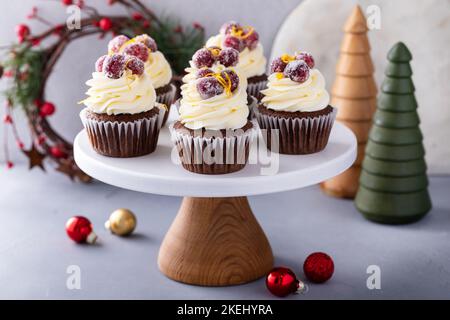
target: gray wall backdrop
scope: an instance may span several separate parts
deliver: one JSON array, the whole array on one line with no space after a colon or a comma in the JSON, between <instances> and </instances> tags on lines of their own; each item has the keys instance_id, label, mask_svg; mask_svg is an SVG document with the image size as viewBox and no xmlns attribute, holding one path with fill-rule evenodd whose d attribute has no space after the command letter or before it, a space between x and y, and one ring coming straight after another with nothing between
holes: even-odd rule
<instances>
[{"instance_id":1,"label":"gray wall backdrop","mask_svg":"<svg viewBox=\"0 0 450 320\"><path fill-rule=\"evenodd\" d=\"M181 22L187 24L197 21L206 27L206 36L216 34L222 22L233 19L253 25L260 33L267 56L269 56L273 39L284 18L299 4L302 0L229 0L225 1L207 0L143 0L156 14L167 14L179 18ZM67 138L71 140L81 128L78 114L81 107L75 103L83 99L85 90L84 82L89 78L96 58L105 51L105 47L110 37L99 41L95 35L73 43L63 55L49 81L46 92L48 100L54 102L58 108L57 112L50 120L53 126ZM33 21L29 21L25 18L32 6L38 6L40 13L52 22L59 23L66 18L65 10L60 1L38 0L21 0L19 1L0 1L0 11L3 15L0 19L0 45L8 44L15 40L14 27L19 23L24 22L30 25L33 32L45 29L45 26ZM106 0L87 0L86 3L94 5L102 12L119 14L124 12L121 6L108 6ZM24 128L25 124L20 112L16 112L16 122L19 127L24 142L29 143L29 132ZM15 162L24 161L24 157L20 155L15 145L15 141L10 137L10 152ZM3 148L0 148L0 162L3 162ZM1 97L1 113L3 116L3 97ZM0 130L0 144L3 139L3 130ZM0 83L0 89L3 90L3 83Z\"/></svg>"}]
</instances>

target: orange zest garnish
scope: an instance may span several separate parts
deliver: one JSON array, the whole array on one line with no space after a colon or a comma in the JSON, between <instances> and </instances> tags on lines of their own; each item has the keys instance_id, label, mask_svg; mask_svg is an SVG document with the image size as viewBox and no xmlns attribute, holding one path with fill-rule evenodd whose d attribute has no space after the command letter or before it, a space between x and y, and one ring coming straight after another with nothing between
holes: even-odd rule
<instances>
[{"instance_id":1,"label":"orange zest garnish","mask_svg":"<svg viewBox=\"0 0 450 320\"><path fill-rule=\"evenodd\" d=\"M216 57L219 56L219 55L221 51L221 49L220 48L212 47L207 47L206 49L210 51L212 55Z\"/></svg>"},{"instance_id":2,"label":"orange zest garnish","mask_svg":"<svg viewBox=\"0 0 450 320\"><path fill-rule=\"evenodd\" d=\"M277 80L278 79L282 79L284 76L282 72L277 72L276 75Z\"/></svg>"},{"instance_id":3,"label":"orange zest garnish","mask_svg":"<svg viewBox=\"0 0 450 320\"><path fill-rule=\"evenodd\" d=\"M233 26L231 30L231 35L237 38L241 39L245 39L251 35L254 31L254 28L250 26L246 26L244 27L238 28L235 26Z\"/></svg>"},{"instance_id":4,"label":"orange zest garnish","mask_svg":"<svg viewBox=\"0 0 450 320\"><path fill-rule=\"evenodd\" d=\"M220 74L222 73L209 73L204 76L205 77L213 77L217 79L220 85L224 88L225 93L229 98L232 94L231 88L232 86L232 82L230 76L227 74L229 73L224 72L225 76L225 78Z\"/></svg>"},{"instance_id":5,"label":"orange zest garnish","mask_svg":"<svg viewBox=\"0 0 450 320\"><path fill-rule=\"evenodd\" d=\"M281 59L284 63L288 63L295 60L295 56L292 56L287 54L283 54L281 57Z\"/></svg>"}]
</instances>

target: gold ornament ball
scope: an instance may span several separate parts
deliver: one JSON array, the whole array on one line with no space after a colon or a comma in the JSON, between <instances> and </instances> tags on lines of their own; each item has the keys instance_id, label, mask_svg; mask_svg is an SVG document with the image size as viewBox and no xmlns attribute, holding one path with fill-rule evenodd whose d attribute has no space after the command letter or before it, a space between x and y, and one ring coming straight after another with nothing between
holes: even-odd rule
<instances>
[{"instance_id":1,"label":"gold ornament ball","mask_svg":"<svg viewBox=\"0 0 450 320\"><path fill-rule=\"evenodd\" d=\"M137 223L135 215L129 210L121 208L116 210L110 215L109 220L105 223L105 227L113 233L120 236L125 236L131 234L135 228Z\"/></svg>"}]
</instances>

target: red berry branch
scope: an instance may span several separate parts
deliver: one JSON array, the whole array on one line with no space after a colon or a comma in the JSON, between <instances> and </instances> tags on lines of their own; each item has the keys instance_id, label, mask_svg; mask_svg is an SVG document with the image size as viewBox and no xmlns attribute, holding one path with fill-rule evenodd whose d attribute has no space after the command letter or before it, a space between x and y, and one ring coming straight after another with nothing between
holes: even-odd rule
<instances>
[{"instance_id":1,"label":"red berry branch","mask_svg":"<svg viewBox=\"0 0 450 320\"><path fill-rule=\"evenodd\" d=\"M81 12L80 29L70 29L64 24L53 24L40 15L37 7L33 7L27 18L49 27L44 31L35 35L27 24L21 23L16 26L17 43L6 47L6 59L0 65L0 77L8 81L8 88L5 93L6 101L3 122L5 129L3 146L7 169L14 165L10 158L8 146L8 128L10 128L20 150L28 157L30 168L37 167L45 170L44 163L53 163L57 170L67 175L73 180L87 182L92 179L81 171L74 162L72 144L53 129L48 120L59 108L46 99L45 92L46 83L56 64L64 51L71 42L89 35L97 34L102 38L108 35L124 34L130 37L140 34L147 33L157 41L159 49L165 54L174 70L176 77L180 78L189 59L204 42L204 30L200 24L195 23L190 27L181 27L178 22L168 18L161 19L156 15L139 0L105 0L110 5L121 5L126 11L128 15L116 16L101 15L96 8L88 5L82 0L54 0L61 2L63 6L77 5ZM16 105L22 107L28 120L32 141L31 146L27 150L20 138L13 117L13 109ZM45 39L46 47L42 46Z\"/></svg>"}]
</instances>

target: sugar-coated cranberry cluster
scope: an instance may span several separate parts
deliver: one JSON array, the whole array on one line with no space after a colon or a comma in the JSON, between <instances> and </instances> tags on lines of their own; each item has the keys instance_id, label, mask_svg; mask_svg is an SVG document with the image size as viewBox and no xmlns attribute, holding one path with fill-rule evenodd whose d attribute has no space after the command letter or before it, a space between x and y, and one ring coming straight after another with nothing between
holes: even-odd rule
<instances>
[{"instance_id":1,"label":"sugar-coated cranberry cluster","mask_svg":"<svg viewBox=\"0 0 450 320\"><path fill-rule=\"evenodd\" d=\"M227 94L231 94L239 87L239 78L237 74L231 69L227 69L219 73L215 73L210 69L204 69L198 70L197 75L197 80L196 87L199 94L202 99L208 99L221 94L226 91Z\"/></svg>"},{"instance_id":2,"label":"sugar-coated cranberry cluster","mask_svg":"<svg viewBox=\"0 0 450 320\"><path fill-rule=\"evenodd\" d=\"M123 35L117 36L110 41L108 45L108 55L101 56L95 63L95 68L97 72L103 72L108 78L117 79L121 77L126 69L132 70L132 74L141 75L144 73L145 62L149 59L149 53L157 51L156 41L149 36L144 34L131 39Z\"/></svg>"},{"instance_id":3,"label":"sugar-coated cranberry cluster","mask_svg":"<svg viewBox=\"0 0 450 320\"><path fill-rule=\"evenodd\" d=\"M295 56L283 55L273 60L271 64L270 71L272 73L278 73L284 77L289 78L293 81L301 83L305 82L309 77L310 69L314 68L315 64L314 59L312 55L306 52L301 52L294 55Z\"/></svg>"},{"instance_id":4,"label":"sugar-coated cranberry cluster","mask_svg":"<svg viewBox=\"0 0 450 320\"><path fill-rule=\"evenodd\" d=\"M226 48L222 49L213 45L212 47L208 47L202 48L196 51L193 56L192 60L196 68L212 67L214 63L218 62L224 66L229 67L237 65L239 58L239 52L232 48Z\"/></svg>"},{"instance_id":5,"label":"sugar-coated cranberry cluster","mask_svg":"<svg viewBox=\"0 0 450 320\"><path fill-rule=\"evenodd\" d=\"M241 25L235 21L229 21L222 25L220 29L220 33L224 36L222 46L225 48L233 48L240 52L242 52L246 48L252 50L256 48L259 42L259 34L251 27L245 27Z\"/></svg>"}]
</instances>

